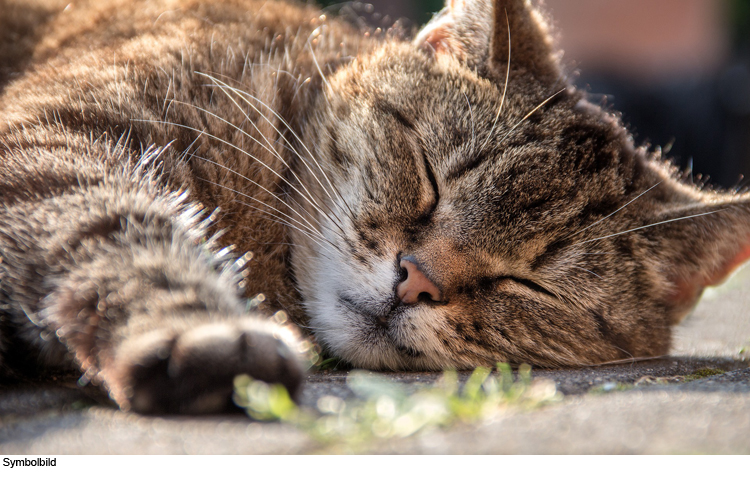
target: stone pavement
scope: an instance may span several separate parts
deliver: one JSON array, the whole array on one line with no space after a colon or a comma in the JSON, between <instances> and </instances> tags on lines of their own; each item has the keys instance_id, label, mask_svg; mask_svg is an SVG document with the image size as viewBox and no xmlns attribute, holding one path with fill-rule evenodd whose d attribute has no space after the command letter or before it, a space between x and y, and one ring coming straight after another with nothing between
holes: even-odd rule
<instances>
[{"instance_id":1,"label":"stone pavement","mask_svg":"<svg viewBox=\"0 0 750 483\"><path fill-rule=\"evenodd\" d=\"M0 388L0 454L268 454L341 452L398 453L447 453L470 454L495 453L606 453L750 453L750 265L719 289L708 291L691 316L677 330L672 356L655 360L582 369L534 370L533 377L552 379L563 396L562 401L531 411L510 410L482 423L457 425L445 430L428 430L406 439L373 440L356 448L319 443L302 431L284 424L254 422L241 415L202 417L145 417L121 412L102 404L91 404L82 391L63 385L47 385ZM303 404L312 405L322 395L352 397L346 383L347 372L335 371L310 374L303 396ZM417 385L437 381L439 373L387 373L389 380Z\"/></svg>"}]
</instances>

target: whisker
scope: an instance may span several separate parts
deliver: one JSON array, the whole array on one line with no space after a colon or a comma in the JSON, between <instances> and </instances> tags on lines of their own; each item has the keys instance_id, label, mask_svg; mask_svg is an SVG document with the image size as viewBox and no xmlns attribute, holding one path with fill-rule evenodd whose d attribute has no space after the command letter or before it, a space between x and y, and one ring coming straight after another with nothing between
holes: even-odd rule
<instances>
[{"instance_id":1,"label":"whisker","mask_svg":"<svg viewBox=\"0 0 750 483\"><path fill-rule=\"evenodd\" d=\"M591 274L600 279L602 279L602 277L596 273L590 270L586 269L582 267L577 266L573 266L572 268L581 270Z\"/></svg>"},{"instance_id":2,"label":"whisker","mask_svg":"<svg viewBox=\"0 0 750 483\"><path fill-rule=\"evenodd\" d=\"M605 362L601 363L591 364L581 364L580 367L598 367L610 365L617 365L622 364L656 360L664 359L670 356L661 355L663 356L655 356L633 357L628 358L624 359L619 359ZM619 346L618 349L623 350ZM627 353L627 351L623 351Z\"/></svg>"},{"instance_id":3,"label":"whisker","mask_svg":"<svg viewBox=\"0 0 750 483\"><path fill-rule=\"evenodd\" d=\"M319 64L313 48L309 38L308 37L307 46L311 54L312 59L323 81L330 90L331 86L323 73L321 68Z\"/></svg>"},{"instance_id":4,"label":"whisker","mask_svg":"<svg viewBox=\"0 0 750 483\"><path fill-rule=\"evenodd\" d=\"M305 235L312 240L320 242L324 242L340 252L340 249L329 240L322 236L305 228L303 224L301 227L298 221L296 225L286 220L286 219L258 207L235 199L234 202L269 216L272 218L261 217L261 218L278 223ZM293 219L289 219L292 221L297 221Z\"/></svg>"},{"instance_id":5,"label":"whisker","mask_svg":"<svg viewBox=\"0 0 750 483\"><path fill-rule=\"evenodd\" d=\"M226 88L231 90L241 97L244 101L268 122L274 128L281 138L285 140L291 149L303 163L311 174L321 186L329 197L332 199L331 195L325 188L315 174L311 167L307 164L306 159L299 154L282 132L275 127L268 118L249 101L245 96L265 107L284 125L305 150L320 172L323 176L329 186L348 210L351 216L354 217L353 211L335 186L328 177L325 171L302 139L286 121L282 116L260 99L244 91L239 90L220 80L208 74L198 72L198 74L204 76L213 81L221 84Z\"/></svg>"},{"instance_id":6,"label":"whisker","mask_svg":"<svg viewBox=\"0 0 750 483\"><path fill-rule=\"evenodd\" d=\"M228 146L238 151L256 161L276 176L283 181L287 180L265 163L245 150L229 142L211 134L193 127L173 122L143 119L132 119L132 121L141 122L147 122L159 124L164 124L182 128L204 135ZM331 221L344 233L342 228L314 203L306 198L304 194L299 191L295 186L290 184L290 187L302 197L308 201L319 213L327 218ZM226 169L230 169L215 162L213 163ZM246 179L249 180L249 178L242 176ZM240 175L236 171L234 173Z\"/></svg>"},{"instance_id":7,"label":"whisker","mask_svg":"<svg viewBox=\"0 0 750 483\"><path fill-rule=\"evenodd\" d=\"M511 60L511 33L507 9L505 9L505 13L508 32L508 58L507 62L506 75L501 103L495 118L491 129L482 146L479 151L482 152L491 139L497 124L499 117L502 112L506 97L509 79Z\"/></svg>"},{"instance_id":8,"label":"whisker","mask_svg":"<svg viewBox=\"0 0 750 483\"><path fill-rule=\"evenodd\" d=\"M224 118L208 110L186 102L175 100L173 102L195 109L212 117L228 125L258 144L261 147L281 161L288 168L289 168L282 156L274 149L271 142L261 134L265 141L270 147L266 146L257 139L238 126ZM254 125L253 120L247 119L250 122ZM191 146L198 140L196 138L191 145ZM237 104L238 109L241 108Z\"/></svg>"},{"instance_id":9,"label":"whisker","mask_svg":"<svg viewBox=\"0 0 750 483\"><path fill-rule=\"evenodd\" d=\"M333 198L308 164L305 158L299 154L282 132L274 126L272 122L255 106L243 96L247 95L270 110L297 138L302 145L307 149L306 147L292 129L275 111L275 110L259 99L245 92L232 87L225 83L216 79L212 80L223 85L213 85L220 89L226 94L244 115L244 112L236 102L233 97L226 92L226 88L235 93L260 115L279 135L286 142L288 147L298 158L305 166L321 187L333 204L338 206L333 199ZM285 166L290 169L298 181L309 195L311 199L313 196L298 176L286 162L282 160ZM266 141L271 144L258 128L256 124L245 114L246 119L249 121ZM343 224L343 222L333 210L331 214L337 218L338 222ZM325 174L319 164L315 161L322 173Z\"/></svg>"},{"instance_id":10,"label":"whisker","mask_svg":"<svg viewBox=\"0 0 750 483\"><path fill-rule=\"evenodd\" d=\"M556 97L567 89L567 87L564 87L547 98L538 105L527 114L510 129L510 131L496 144L500 144L503 142L514 133L519 126L536 112Z\"/></svg>"},{"instance_id":11,"label":"whisker","mask_svg":"<svg viewBox=\"0 0 750 483\"><path fill-rule=\"evenodd\" d=\"M244 197L250 199L271 209L277 212L300 225L305 229L315 233L320 237L324 238L323 234L318 230L307 220L289 206L288 207L304 221L308 225L304 225L293 217L274 207L254 197L215 182L199 177L198 179L213 185L227 190Z\"/></svg>"},{"instance_id":12,"label":"whisker","mask_svg":"<svg viewBox=\"0 0 750 483\"><path fill-rule=\"evenodd\" d=\"M309 228L317 231L310 221L299 213L288 203L277 195L258 183L251 179L234 170L214 161L194 154L188 155L215 165L230 172L251 183L270 195L280 203L285 206L302 219L309 224ZM247 197L250 197L245 194L214 182L200 178L202 180L222 188L227 189ZM313 215L303 208L302 208L311 218Z\"/></svg>"},{"instance_id":13,"label":"whisker","mask_svg":"<svg viewBox=\"0 0 750 483\"><path fill-rule=\"evenodd\" d=\"M258 140L241 128L235 125L229 121L211 112L196 106L186 103L182 103L214 117L232 127L252 140L265 149L271 154L281 161L284 166L288 168L291 173L309 196L309 201L322 211L323 207L318 203L294 170L287 163L279 153L274 149L272 144L262 132L258 129L256 125L242 109L232 96L228 95L222 88L222 90L227 96L244 115L247 120L252 124L270 147L270 149ZM333 211L331 212L341 223L341 220L337 217ZM337 225L342 232L343 234L343 229ZM305 211L310 214L306 209ZM213 161L207 160L205 160L211 162Z\"/></svg>"},{"instance_id":14,"label":"whisker","mask_svg":"<svg viewBox=\"0 0 750 483\"><path fill-rule=\"evenodd\" d=\"M655 223L640 227L605 236L592 239L572 244L571 246L579 245L613 237L628 233L634 232L656 226L674 222L688 219L714 214L725 210L716 210L716 211L681 217L664 221Z\"/></svg>"},{"instance_id":15,"label":"whisker","mask_svg":"<svg viewBox=\"0 0 750 483\"><path fill-rule=\"evenodd\" d=\"M324 178L331 189L336 195L339 201L348 209L349 213L353 216L353 211L334 184L333 184L323 168L316 158L301 138L283 118L272 108L258 98L248 93L224 84L227 88L232 90L242 98L266 120L287 143L292 151L296 154L330 199L334 199L319 179L312 168L307 162L307 159L297 152L293 146L280 130L279 130L247 99L242 96L246 96L262 105L270 110L273 115L282 123L306 151L310 158Z\"/></svg>"},{"instance_id":16,"label":"whisker","mask_svg":"<svg viewBox=\"0 0 750 483\"><path fill-rule=\"evenodd\" d=\"M223 118L207 110L191 104L177 101L182 104L196 109L209 115L225 123L249 138L275 157L289 170L311 199L314 200L313 196L295 172L273 146L273 144L258 128L256 124L244 111L231 95L218 86L222 90L238 109L253 126L267 144L267 146L238 126Z\"/></svg>"},{"instance_id":17,"label":"whisker","mask_svg":"<svg viewBox=\"0 0 750 483\"><path fill-rule=\"evenodd\" d=\"M617 213L625 208L629 205L637 200L662 183L662 181L660 181L655 184L624 205L610 214L601 219L594 223L574 233L567 238L569 238L589 229L590 228L604 221Z\"/></svg>"},{"instance_id":18,"label":"whisker","mask_svg":"<svg viewBox=\"0 0 750 483\"><path fill-rule=\"evenodd\" d=\"M272 220L306 235L310 238L320 242L328 243L332 247L340 252L342 251L334 244L320 233L309 230L303 224L301 227L299 222L293 218L287 216L287 220L275 214L262 209L256 206L235 199L234 202L272 217ZM253 200L278 212L279 211L257 199L250 197ZM292 225L290 221L298 223L296 225Z\"/></svg>"},{"instance_id":19,"label":"whisker","mask_svg":"<svg viewBox=\"0 0 750 483\"><path fill-rule=\"evenodd\" d=\"M595 256L602 255L620 255L619 253L613 252L589 252L587 253L581 253L579 254L584 256L593 255L597 255Z\"/></svg>"},{"instance_id":20,"label":"whisker","mask_svg":"<svg viewBox=\"0 0 750 483\"><path fill-rule=\"evenodd\" d=\"M249 204L242 202L238 200L234 200L235 202L270 216L277 222L291 229L293 229L306 236L312 241L319 245L323 250L330 250L329 247L320 243L323 241L329 244L329 245L343 254L339 248L328 240L317 236L312 233L290 224L281 218L271 213Z\"/></svg>"}]
</instances>

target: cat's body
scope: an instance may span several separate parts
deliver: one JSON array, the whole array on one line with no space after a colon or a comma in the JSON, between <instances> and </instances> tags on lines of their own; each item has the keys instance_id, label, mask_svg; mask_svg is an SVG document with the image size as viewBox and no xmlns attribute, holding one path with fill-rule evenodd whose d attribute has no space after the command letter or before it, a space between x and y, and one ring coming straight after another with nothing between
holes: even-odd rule
<instances>
[{"instance_id":1,"label":"cat's body","mask_svg":"<svg viewBox=\"0 0 750 483\"><path fill-rule=\"evenodd\" d=\"M293 334L264 319L280 309L311 332L326 350L358 366L380 369L466 368L503 361L551 366L587 364L662 354L669 348L670 331L707 285L716 282L749 256L750 216L747 196L703 192L677 181L668 165L634 144L616 117L591 104L566 81L541 16L522 0L454 2L411 42L361 32L310 7L256 1L122 1L66 3L49 0L33 7L6 1L0 27L7 33L0 65L0 360L6 372L36 365L76 367L89 379L103 384L121 407L145 411L216 411L228 404L232 377L240 372L297 389L302 372ZM264 293L263 313L248 314L244 297ZM232 243L234 257L220 248Z\"/></svg>"}]
</instances>

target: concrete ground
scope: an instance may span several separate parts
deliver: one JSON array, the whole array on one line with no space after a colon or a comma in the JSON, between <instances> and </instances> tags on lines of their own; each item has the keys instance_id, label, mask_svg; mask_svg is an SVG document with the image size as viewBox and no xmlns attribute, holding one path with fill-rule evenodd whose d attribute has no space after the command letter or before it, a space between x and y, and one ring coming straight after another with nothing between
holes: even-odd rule
<instances>
[{"instance_id":1,"label":"concrete ground","mask_svg":"<svg viewBox=\"0 0 750 483\"><path fill-rule=\"evenodd\" d=\"M478 424L457 424L445 429L430 429L404 439L369 440L355 447L320 442L291 425L255 422L241 415L202 417L145 417L121 412L102 404L92 404L82 391L63 385L47 385L0 388L0 454L270 454L352 452L383 453L447 453L470 454L499 453L547 454L676 453L750 453L750 265L720 288L707 292L695 311L677 330L671 356L643 362L579 369L533 371L533 377L553 380L562 400L533 410L508 410ZM303 405L313 405L324 395L352 398L344 370L310 374L303 397ZM388 373L386 378L414 386L437 381L439 373Z\"/></svg>"}]
</instances>

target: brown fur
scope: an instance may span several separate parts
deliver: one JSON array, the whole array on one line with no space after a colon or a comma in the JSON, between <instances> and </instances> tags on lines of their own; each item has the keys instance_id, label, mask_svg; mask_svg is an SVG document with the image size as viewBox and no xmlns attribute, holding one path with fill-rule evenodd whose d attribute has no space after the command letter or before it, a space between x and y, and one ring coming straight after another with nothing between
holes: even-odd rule
<instances>
[{"instance_id":1,"label":"brown fur","mask_svg":"<svg viewBox=\"0 0 750 483\"><path fill-rule=\"evenodd\" d=\"M2 366L15 372L37 360L48 366L76 366L89 379L103 384L121 407L148 412L207 412L228 405L232 376L243 372L297 390L302 372L294 335L263 318L283 309L332 353L362 367L381 369L467 368L503 361L551 366L576 365L663 354L669 349L671 327L685 315L706 285L715 283L748 257L750 218L747 195L703 191L677 180L678 174L655 154L636 147L616 116L589 103L566 79L542 14L524 0L455 0L409 43L387 35L367 35L310 7L245 0L81 1L64 11L65 3L48 0L33 3L7 1L2 4L0 51L0 301ZM401 303L395 288L406 281L400 260L407 259L435 286L436 297ZM261 314L248 313L242 293L266 295ZM219 250L216 233L221 240L244 258Z\"/></svg>"}]
</instances>

